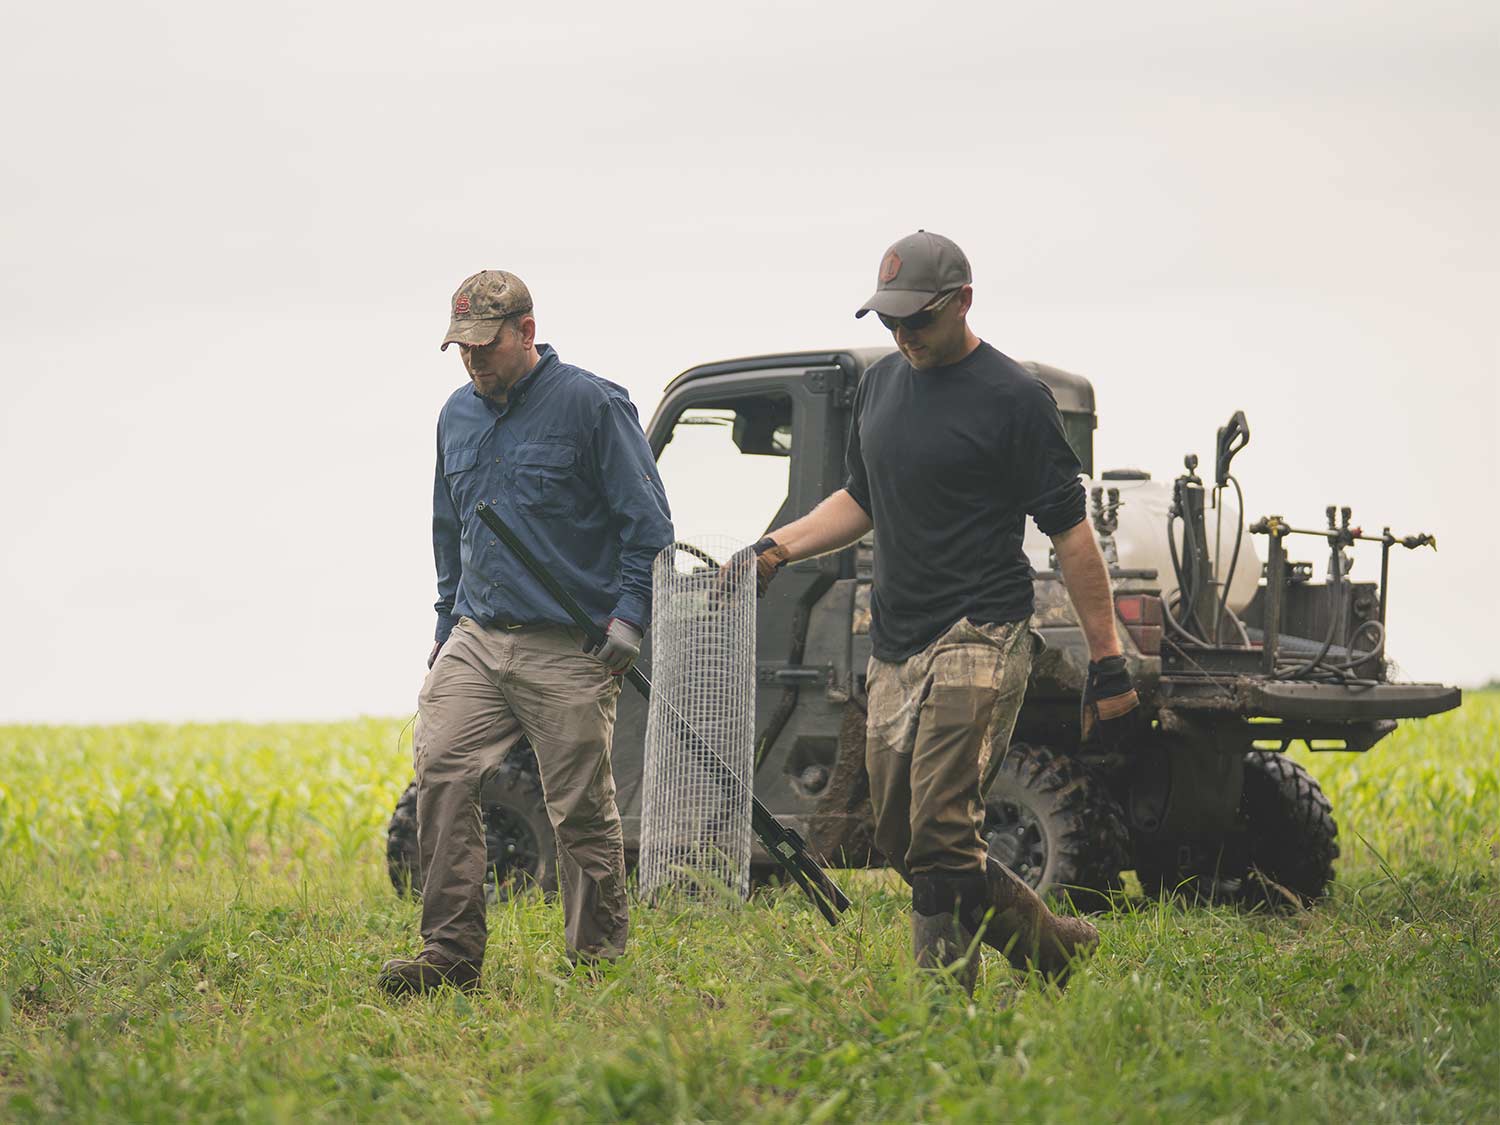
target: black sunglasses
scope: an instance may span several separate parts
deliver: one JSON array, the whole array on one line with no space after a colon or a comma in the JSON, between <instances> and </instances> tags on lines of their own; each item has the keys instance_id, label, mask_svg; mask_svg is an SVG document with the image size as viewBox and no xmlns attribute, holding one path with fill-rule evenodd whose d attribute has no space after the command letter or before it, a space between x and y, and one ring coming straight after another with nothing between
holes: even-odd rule
<instances>
[{"instance_id":1,"label":"black sunglasses","mask_svg":"<svg viewBox=\"0 0 1500 1125\"><path fill-rule=\"evenodd\" d=\"M899 328L909 331L920 331L930 326L938 312L961 290L953 289L942 295L933 302L912 315L902 318L892 317L882 313L877 313L878 318L884 327L893 333Z\"/></svg>"}]
</instances>

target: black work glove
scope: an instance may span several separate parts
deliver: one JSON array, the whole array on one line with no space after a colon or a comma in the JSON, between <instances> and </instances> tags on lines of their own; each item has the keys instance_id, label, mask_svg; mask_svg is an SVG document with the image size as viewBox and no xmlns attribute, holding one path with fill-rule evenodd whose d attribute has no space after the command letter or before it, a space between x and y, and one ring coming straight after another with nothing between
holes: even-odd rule
<instances>
[{"instance_id":1,"label":"black work glove","mask_svg":"<svg viewBox=\"0 0 1500 1125\"><path fill-rule=\"evenodd\" d=\"M1087 748L1114 754L1128 751L1145 728L1138 697L1134 688L1123 656L1116 655L1090 664L1081 703L1082 744Z\"/></svg>"},{"instance_id":2,"label":"black work glove","mask_svg":"<svg viewBox=\"0 0 1500 1125\"><path fill-rule=\"evenodd\" d=\"M624 675L640 654L643 631L632 624L613 616L608 623L602 643L596 646L585 641L584 650L596 656L613 675Z\"/></svg>"}]
</instances>

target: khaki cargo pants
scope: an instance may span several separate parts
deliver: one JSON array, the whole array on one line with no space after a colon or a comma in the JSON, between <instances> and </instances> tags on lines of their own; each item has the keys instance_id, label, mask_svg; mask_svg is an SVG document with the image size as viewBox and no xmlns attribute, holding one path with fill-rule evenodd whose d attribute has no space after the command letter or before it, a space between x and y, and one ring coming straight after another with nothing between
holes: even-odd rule
<instances>
[{"instance_id":1,"label":"khaki cargo pants","mask_svg":"<svg viewBox=\"0 0 1500 1125\"><path fill-rule=\"evenodd\" d=\"M963 618L923 650L898 663L871 658L867 674L868 713L866 763L870 781L876 845L909 883L914 874L975 872L984 868L988 849L982 834L984 806L979 787L989 756L1007 749L1026 688L1033 654L1029 620L998 625L976 624Z\"/></svg>"},{"instance_id":2,"label":"khaki cargo pants","mask_svg":"<svg viewBox=\"0 0 1500 1125\"><path fill-rule=\"evenodd\" d=\"M554 829L567 952L574 959L614 958L624 952L628 930L623 841L610 762L610 748L620 682L594 657L581 651L582 630L564 626L488 627L461 617L421 688L414 747L424 950L447 959L483 960L487 936L484 892L486 849L479 800L482 783L525 734L536 754L549 819Z\"/></svg>"}]
</instances>

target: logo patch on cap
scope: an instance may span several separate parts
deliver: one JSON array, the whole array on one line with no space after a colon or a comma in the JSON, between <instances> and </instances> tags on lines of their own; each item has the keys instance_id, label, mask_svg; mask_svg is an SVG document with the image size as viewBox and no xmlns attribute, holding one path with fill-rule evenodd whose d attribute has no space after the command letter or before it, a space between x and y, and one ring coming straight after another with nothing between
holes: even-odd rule
<instances>
[{"instance_id":1,"label":"logo patch on cap","mask_svg":"<svg viewBox=\"0 0 1500 1125\"><path fill-rule=\"evenodd\" d=\"M468 296L460 296L455 299L453 310L454 315L460 315L467 314L470 309L470 301Z\"/></svg>"},{"instance_id":2,"label":"logo patch on cap","mask_svg":"<svg viewBox=\"0 0 1500 1125\"><path fill-rule=\"evenodd\" d=\"M898 254L893 250L888 252L881 264L879 275L880 285L888 284L896 278L902 266L902 262Z\"/></svg>"}]
</instances>

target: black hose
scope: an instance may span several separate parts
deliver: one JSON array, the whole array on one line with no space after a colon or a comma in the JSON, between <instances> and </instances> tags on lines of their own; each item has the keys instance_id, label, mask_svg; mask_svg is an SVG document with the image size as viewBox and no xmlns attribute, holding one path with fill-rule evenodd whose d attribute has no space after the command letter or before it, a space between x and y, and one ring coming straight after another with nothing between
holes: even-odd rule
<instances>
[{"instance_id":1,"label":"black hose","mask_svg":"<svg viewBox=\"0 0 1500 1125\"><path fill-rule=\"evenodd\" d=\"M1199 551L1193 521L1185 517L1181 518L1184 539L1181 565L1178 570L1180 604L1184 611L1183 619L1184 623L1194 628L1197 633L1206 637L1208 632L1199 618L1197 611L1197 599L1199 592L1196 584L1198 576L1192 566L1192 561ZM1188 583L1184 583L1183 568L1186 568Z\"/></svg>"},{"instance_id":2,"label":"black hose","mask_svg":"<svg viewBox=\"0 0 1500 1125\"><path fill-rule=\"evenodd\" d=\"M1347 658L1329 666L1344 671L1351 671L1357 666L1373 657L1383 654L1385 635L1384 626L1377 620L1367 619L1355 628L1344 647L1349 654ZM1375 632L1375 645L1370 651L1360 652L1354 648L1354 642L1362 632L1373 628Z\"/></svg>"},{"instance_id":3,"label":"black hose","mask_svg":"<svg viewBox=\"0 0 1500 1125\"><path fill-rule=\"evenodd\" d=\"M1167 537L1170 557L1178 587L1179 604L1183 603L1185 582L1181 562L1178 554L1173 533L1173 523L1181 517L1175 514L1169 514L1167 530ZM1185 639L1200 647L1210 647L1207 641L1193 633L1175 617L1169 599L1163 598L1162 605L1164 620ZM1188 521L1184 519L1184 547L1188 546L1186 529Z\"/></svg>"},{"instance_id":4,"label":"black hose","mask_svg":"<svg viewBox=\"0 0 1500 1125\"><path fill-rule=\"evenodd\" d=\"M1187 605L1188 613L1184 618L1184 624L1179 624L1179 630L1200 644L1207 646L1207 642L1198 638L1185 627L1191 623L1192 589L1188 577L1184 575L1183 564L1177 550L1173 530L1174 523L1180 519L1184 528L1184 554L1186 554L1189 543L1188 521L1180 515L1173 513L1169 515L1167 533L1169 552L1178 589L1179 605ZM1164 599L1164 607L1168 604Z\"/></svg>"},{"instance_id":5,"label":"black hose","mask_svg":"<svg viewBox=\"0 0 1500 1125\"><path fill-rule=\"evenodd\" d=\"M1222 585L1222 591L1215 623L1216 630L1228 610L1227 603L1241 548L1244 528L1244 506L1242 489L1236 478L1231 473L1227 478L1234 486L1237 494L1238 516L1235 543L1227 576ZM1218 500L1222 504L1222 494Z\"/></svg>"},{"instance_id":6,"label":"black hose","mask_svg":"<svg viewBox=\"0 0 1500 1125\"><path fill-rule=\"evenodd\" d=\"M1341 595L1344 578L1340 551L1336 546L1331 549L1330 561L1331 577L1328 589L1335 599L1334 612L1331 618L1328 633L1318 653L1306 662L1287 672L1278 669L1273 675L1278 679L1295 679L1304 678L1322 665L1343 622L1345 600ZM1330 665L1327 670L1331 672L1335 669Z\"/></svg>"},{"instance_id":7,"label":"black hose","mask_svg":"<svg viewBox=\"0 0 1500 1125\"><path fill-rule=\"evenodd\" d=\"M1173 629L1186 640L1199 647L1211 647L1208 642L1192 633L1175 618L1168 600L1162 599L1162 607L1164 619Z\"/></svg>"},{"instance_id":8,"label":"black hose","mask_svg":"<svg viewBox=\"0 0 1500 1125\"><path fill-rule=\"evenodd\" d=\"M1355 676L1348 674L1360 664L1383 653L1385 630L1382 624L1374 620L1367 620L1360 623L1349 636L1347 645L1340 647L1346 658L1332 663L1326 659L1327 646L1312 660L1299 665L1296 660L1280 662L1274 678L1336 684L1344 687L1365 689L1379 685L1379 680ZM1375 644L1371 650L1361 652L1353 647L1355 640L1366 630L1374 630Z\"/></svg>"}]
</instances>

